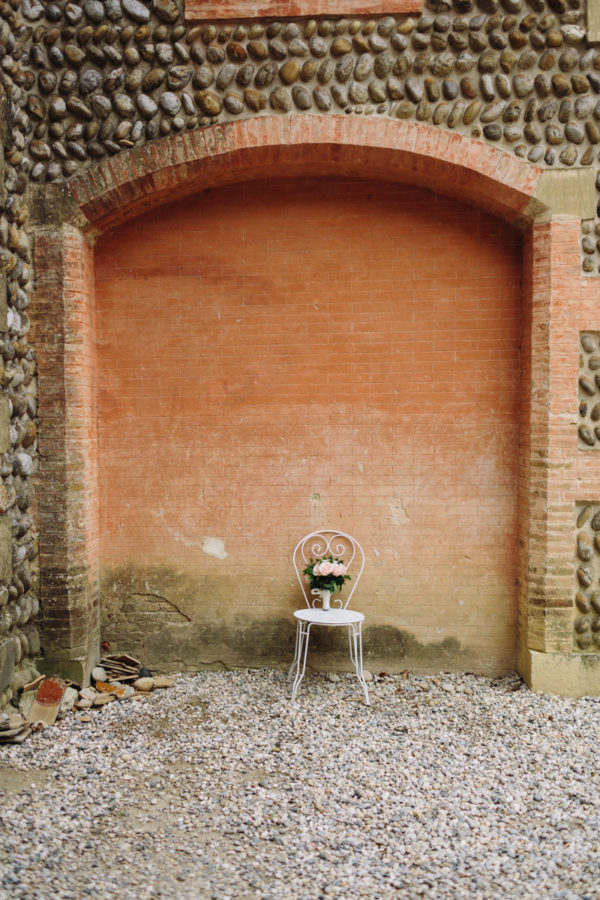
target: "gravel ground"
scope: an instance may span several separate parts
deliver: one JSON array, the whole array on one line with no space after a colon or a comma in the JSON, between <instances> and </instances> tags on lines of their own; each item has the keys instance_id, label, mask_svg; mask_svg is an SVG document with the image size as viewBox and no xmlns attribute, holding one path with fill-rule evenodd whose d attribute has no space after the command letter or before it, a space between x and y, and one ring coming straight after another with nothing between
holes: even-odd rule
<instances>
[{"instance_id":1,"label":"gravel ground","mask_svg":"<svg viewBox=\"0 0 600 900\"><path fill-rule=\"evenodd\" d=\"M464 898L600 898L600 698L572 700L531 693L516 676L496 680L466 675L376 677L371 686L372 706L364 706L356 679L344 675L336 684L323 675L307 675L295 706L290 703L285 673L268 669L178 676L175 687L136 701L117 702L91 714L72 713L54 727L33 735L20 747L0 747L0 898L94 898L98 900L269 898Z\"/></svg>"}]
</instances>

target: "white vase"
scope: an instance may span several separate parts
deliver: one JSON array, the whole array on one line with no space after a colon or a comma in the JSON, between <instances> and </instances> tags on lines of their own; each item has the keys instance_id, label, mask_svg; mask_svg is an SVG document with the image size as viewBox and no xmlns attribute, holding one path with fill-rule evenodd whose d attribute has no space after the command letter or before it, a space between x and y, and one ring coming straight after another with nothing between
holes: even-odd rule
<instances>
[{"instance_id":1,"label":"white vase","mask_svg":"<svg viewBox=\"0 0 600 900\"><path fill-rule=\"evenodd\" d=\"M322 610L330 610L330 603L331 591L326 589L320 589L320 593L322 601Z\"/></svg>"}]
</instances>

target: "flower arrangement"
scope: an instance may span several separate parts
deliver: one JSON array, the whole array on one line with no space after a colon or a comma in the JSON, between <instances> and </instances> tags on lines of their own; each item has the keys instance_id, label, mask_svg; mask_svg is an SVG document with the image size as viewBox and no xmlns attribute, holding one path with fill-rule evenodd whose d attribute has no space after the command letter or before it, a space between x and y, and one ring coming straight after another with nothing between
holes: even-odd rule
<instances>
[{"instance_id":1,"label":"flower arrangement","mask_svg":"<svg viewBox=\"0 0 600 900\"><path fill-rule=\"evenodd\" d=\"M346 580L350 580L351 576L347 574L347 569L342 560L330 556L315 560L311 558L310 562L303 571L303 574L307 576L311 590L327 590L333 593L341 590Z\"/></svg>"}]
</instances>

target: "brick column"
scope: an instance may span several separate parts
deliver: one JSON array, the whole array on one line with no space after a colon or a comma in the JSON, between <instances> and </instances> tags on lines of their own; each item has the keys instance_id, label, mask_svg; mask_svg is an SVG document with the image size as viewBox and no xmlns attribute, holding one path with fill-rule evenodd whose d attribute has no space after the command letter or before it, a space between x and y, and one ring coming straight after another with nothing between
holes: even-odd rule
<instances>
[{"instance_id":1,"label":"brick column","mask_svg":"<svg viewBox=\"0 0 600 900\"><path fill-rule=\"evenodd\" d=\"M600 655L574 653L574 554L575 508L578 487L577 404L579 310L582 286L579 249L580 219L572 217L562 217L554 220L534 224L526 238L524 269L526 279L524 295L523 380L521 494L521 572L519 628L520 670L530 685L537 690L573 695L600 692Z\"/></svg>"},{"instance_id":2,"label":"brick column","mask_svg":"<svg viewBox=\"0 0 600 900\"><path fill-rule=\"evenodd\" d=\"M43 621L43 645L46 671L85 681L99 654L97 582L97 463L95 411L95 361L93 319L93 251L79 230L71 226L36 228L34 250L37 285L33 314L33 324L38 357L39 389L39 442L38 511L40 527L40 547L41 605Z\"/></svg>"}]
</instances>

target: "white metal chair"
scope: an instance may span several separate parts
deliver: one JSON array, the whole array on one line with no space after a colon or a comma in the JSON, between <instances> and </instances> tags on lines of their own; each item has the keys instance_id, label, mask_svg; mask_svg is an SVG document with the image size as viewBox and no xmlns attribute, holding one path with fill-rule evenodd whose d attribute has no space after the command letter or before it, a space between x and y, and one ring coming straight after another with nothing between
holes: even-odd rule
<instances>
[{"instance_id":1,"label":"white metal chair","mask_svg":"<svg viewBox=\"0 0 600 900\"><path fill-rule=\"evenodd\" d=\"M310 631L313 625L348 628L350 657L365 696L366 705L370 703L368 689L364 677L362 655L362 625L365 615L347 608L356 589L364 568L364 552L359 542L348 534L330 529L309 533L297 545L293 554L293 563L307 607L294 612L297 624L295 656L289 671L289 679L293 679L292 698L293 702L305 673ZM335 592L330 599L322 596L323 591L309 588L308 577L302 572L312 562L329 556L342 561L351 577L347 593L344 587L341 593Z\"/></svg>"}]
</instances>

